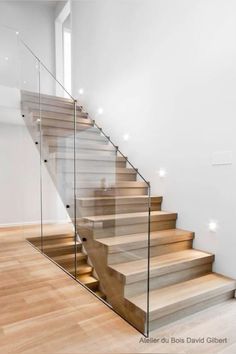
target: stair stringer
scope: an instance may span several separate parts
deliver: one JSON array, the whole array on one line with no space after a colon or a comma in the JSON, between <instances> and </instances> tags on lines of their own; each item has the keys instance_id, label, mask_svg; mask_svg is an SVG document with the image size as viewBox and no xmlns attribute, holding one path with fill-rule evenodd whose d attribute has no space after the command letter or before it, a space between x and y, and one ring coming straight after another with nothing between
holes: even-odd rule
<instances>
[{"instance_id":1,"label":"stair stringer","mask_svg":"<svg viewBox=\"0 0 236 354\"><path fill-rule=\"evenodd\" d=\"M146 329L146 325L147 317L146 313L127 300L124 295L124 284L116 278L115 278L111 269L108 263L108 255L107 248L98 241L96 240L95 235L93 229L85 226L78 226L78 232L81 239L87 239L83 242L83 246L88 254L94 268L98 276L102 289L106 295L107 302L112 306L115 311L129 322L140 331L144 333Z\"/></svg>"}]
</instances>

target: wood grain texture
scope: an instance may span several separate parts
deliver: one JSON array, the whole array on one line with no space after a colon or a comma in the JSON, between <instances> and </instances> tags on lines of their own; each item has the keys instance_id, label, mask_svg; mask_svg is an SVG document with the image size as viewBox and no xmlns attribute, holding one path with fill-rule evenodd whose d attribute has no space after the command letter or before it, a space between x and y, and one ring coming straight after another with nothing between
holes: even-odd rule
<instances>
[{"instance_id":1,"label":"wood grain texture","mask_svg":"<svg viewBox=\"0 0 236 354\"><path fill-rule=\"evenodd\" d=\"M119 353L175 353L234 354L236 346L236 305L235 300L230 300L185 318L152 332L152 338L168 338L207 337L214 337L227 338L227 343L195 343L191 344L181 343L140 343L141 335L120 317L67 275L58 267L32 247L24 238L28 236L37 236L39 228L35 227L4 229L0 229L0 302L1 306L0 319L0 353L23 353L27 354L38 353L54 354L61 353L73 354L84 353L114 354ZM58 231L58 226L50 225L45 232ZM60 228L68 228L61 224Z\"/></svg>"}]
</instances>

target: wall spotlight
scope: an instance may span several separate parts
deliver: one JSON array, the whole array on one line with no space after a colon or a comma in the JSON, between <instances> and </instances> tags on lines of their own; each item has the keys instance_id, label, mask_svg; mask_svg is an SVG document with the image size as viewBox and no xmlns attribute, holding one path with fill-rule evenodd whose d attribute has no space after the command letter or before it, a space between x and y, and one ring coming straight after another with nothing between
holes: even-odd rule
<instances>
[{"instance_id":1,"label":"wall spotlight","mask_svg":"<svg viewBox=\"0 0 236 354\"><path fill-rule=\"evenodd\" d=\"M164 178L166 175L166 171L165 170L161 168L158 172L160 178Z\"/></svg>"},{"instance_id":2,"label":"wall spotlight","mask_svg":"<svg viewBox=\"0 0 236 354\"><path fill-rule=\"evenodd\" d=\"M208 225L208 227L209 231L214 232L216 232L218 228L218 223L215 221L210 221Z\"/></svg>"},{"instance_id":3,"label":"wall spotlight","mask_svg":"<svg viewBox=\"0 0 236 354\"><path fill-rule=\"evenodd\" d=\"M82 88L81 87L78 91L79 94L82 95L84 94L84 89Z\"/></svg>"},{"instance_id":4,"label":"wall spotlight","mask_svg":"<svg viewBox=\"0 0 236 354\"><path fill-rule=\"evenodd\" d=\"M126 132L123 136L123 140L126 141L128 141L130 139L130 135L127 133Z\"/></svg>"},{"instance_id":5,"label":"wall spotlight","mask_svg":"<svg viewBox=\"0 0 236 354\"><path fill-rule=\"evenodd\" d=\"M97 112L98 112L99 115L103 114L104 111L102 107L98 108Z\"/></svg>"}]
</instances>

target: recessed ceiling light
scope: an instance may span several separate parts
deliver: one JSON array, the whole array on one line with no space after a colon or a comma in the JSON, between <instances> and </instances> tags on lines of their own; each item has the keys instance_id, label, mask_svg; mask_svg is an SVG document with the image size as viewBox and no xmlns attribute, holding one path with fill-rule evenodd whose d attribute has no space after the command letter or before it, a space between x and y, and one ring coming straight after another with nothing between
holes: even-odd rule
<instances>
[{"instance_id":1,"label":"recessed ceiling light","mask_svg":"<svg viewBox=\"0 0 236 354\"><path fill-rule=\"evenodd\" d=\"M78 91L79 94L82 95L84 94L84 89L82 88L81 87Z\"/></svg>"}]
</instances>

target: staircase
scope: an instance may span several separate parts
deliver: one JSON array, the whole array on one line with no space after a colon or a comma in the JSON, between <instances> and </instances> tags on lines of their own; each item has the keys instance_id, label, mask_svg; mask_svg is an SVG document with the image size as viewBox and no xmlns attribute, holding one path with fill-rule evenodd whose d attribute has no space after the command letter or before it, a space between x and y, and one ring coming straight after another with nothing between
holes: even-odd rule
<instances>
[{"instance_id":1,"label":"staircase","mask_svg":"<svg viewBox=\"0 0 236 354\"><path fill-rule=\"evenodd\" d=\"M126 160L102 133L79 105L77 111L76 136L74 140L73 103L68 99L45 95L41 96L40 113L37 97L34 93L22 91L22 115L34 141L39 149L39 134L41 134L41 147L42 157L73 222L76 226L78 236L77 253L77 274L73 274L74 244L73 235L53 235L44 242L44 252L102 297L123 317L143 333L146 333L148 319L150 330L154 329L228 299L234 297L236 281L211 271L214 260L214 255L193 248L194 233L176 228L177 213L161 210L162 197L151 196L150 239L150 271L148 271L148 217L149 203L147 182L137 180L138 171L129 166ZM76 216L74 212L74 175L76 175ZM76 145L76 172L74 168L74 141ZM32 244L39 245L40 239L31 240ZM148 274L150 279L148 290Z\"/></svg>"}]
</instances>

